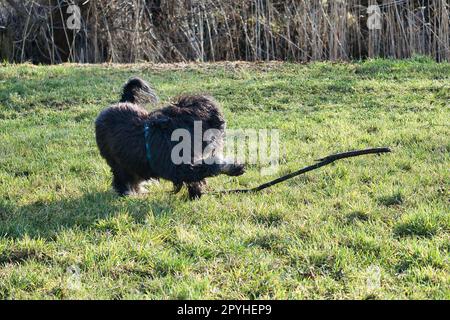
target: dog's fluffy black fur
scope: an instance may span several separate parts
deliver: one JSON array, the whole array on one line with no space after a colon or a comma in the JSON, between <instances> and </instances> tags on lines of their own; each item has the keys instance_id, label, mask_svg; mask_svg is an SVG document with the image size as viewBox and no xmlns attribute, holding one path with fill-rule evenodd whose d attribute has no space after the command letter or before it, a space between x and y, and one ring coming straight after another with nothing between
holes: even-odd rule
<instances>
[{"instance_id":1,"label":"dog's fluffy black fur","mask_svg":"<svg viewBox=\"0 0 450 320\"><path fill-rule=\"evenodd\" d=\"M158 100L157 96L149 84L138 78L132 78L125 84L120 102L102 111L95 121L97 144L101 154L111 168L113 176L113 188L121 195L128 195L144 192L141 183L147 180L161 178L173 182L175 192L179 191L183 185L187 186L190 198L201 197L206 178L222 174L234 176L244 174L244 165L226 162L213 151L210 157L217 157L212 161L194 162L203 156L203 154L195 154L195 150L192 151L190 163L177 165L172 162L171 157L172 148L179 142L170 140L173 130L182 128L188 130L194 137L194 121L202 121L202 130L215 129L222 134L215 136L215 145L220 148L225 127L225 120L216 102L209 96L197 95L180 97L176 103L150 112L143 107L146 102L155 104ZM151 157L149 162L146 156L144 129L147 123L150 128L149 142Z\"/></svg>"}]
</instances>

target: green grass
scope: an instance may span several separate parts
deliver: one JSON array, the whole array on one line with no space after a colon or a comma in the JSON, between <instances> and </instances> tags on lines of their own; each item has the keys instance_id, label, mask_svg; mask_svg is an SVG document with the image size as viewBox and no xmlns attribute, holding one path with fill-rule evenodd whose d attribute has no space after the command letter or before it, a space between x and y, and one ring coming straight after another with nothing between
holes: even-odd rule
<instances>
[{"instance_id":1,"label":"green grass","mask_svg":"<svg viewBox=\"0 0 450 320\"><path fill-rule=\"evenodd\" d=\"M91 298L120 299L188 298L361 299L450 299L450 217L449 213L450 149L450 63L437 64L423 57L404 61L374 60L360 63L266 64L216 64L180 66L65 66L0 65L0 298L39 298L54 299ZM230 128L275 128L281 131L281 174L309 165L316 159L332 153L376 146L390 146L394 153L382 156L366 156L342 161L281 184L261 194L216 196L208 195L197 201L186 201L186 194L170 195L171 185L165 182L151 186L149 196L118 199L111 191L109 170L95 147L93 121L100 110L117 100L121 85L132 75L141 75L155 86L164 102L183 92L209 92L222 104ZM258 166L251 166L246 174L240 178L220 177L210 179L210 190L254 186L273 177L260 175ZM380 287L368 285L375 268L380 271Z\"/></svg>"}]
</instances>

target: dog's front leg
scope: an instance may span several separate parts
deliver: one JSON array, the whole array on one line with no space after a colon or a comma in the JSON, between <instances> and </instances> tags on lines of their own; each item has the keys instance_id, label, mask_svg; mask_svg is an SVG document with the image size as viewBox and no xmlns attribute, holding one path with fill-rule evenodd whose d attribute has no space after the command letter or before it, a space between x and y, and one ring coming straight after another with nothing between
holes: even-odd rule
<instances>
[{"instance_id":1,"label":"dog's front leg","mask_svg":"<svg viewBox=\"0 0 450 320\"><path fill-rule=\"evenodd\" d=\"M237 163L234 161L229 159L215 158L215 162L216 161L219 163L221 172L219 173L225 174L231 176L239 176L245 173L245 166L242 164ZM206 159L205 162L207 161Z\"/></svg>"},{"instance_id":2,"label":"dog's front leg","mask_svg":"<svg viewBox=\"0 0 450 320\"><path fill-rule=\"evenodd\" d=\"M191 200L195 199L199 199L202 196L204 187L206 186L206 180L202 180L200 181L187 184L188 191L189 195L189 197Z\"/></svg>"},{"instance_id":3,"label":"dog's front leg","mask_svg":"<svg viewBox=\"0 0 450 320\"><path fill-rule=\"evenodd\" d=\"M213 156L202 160L206 165L210 165L212 170L214 171L214 175L225 174L231 176L239 176L245 173L245 166L230 159L223 158L218 156Z\"/></svg>"},{"instance_id":4,"label":"dog's front leg","mask_svg":"<svg viewBox=\"0 0 450 320\"><path fill-rule=\"evenodd\" d=\"M180 181L176 181L173 183L182 182L197 182L209 177L213 177L221 174L225 174L231 176L237 176L242 175L245 171L244 165L236 163L235 162L219 158L207 158L202 161L202 163L194 164L182 164L177 166L176 173L176 178Z\"/></svg>"}]
</instances>

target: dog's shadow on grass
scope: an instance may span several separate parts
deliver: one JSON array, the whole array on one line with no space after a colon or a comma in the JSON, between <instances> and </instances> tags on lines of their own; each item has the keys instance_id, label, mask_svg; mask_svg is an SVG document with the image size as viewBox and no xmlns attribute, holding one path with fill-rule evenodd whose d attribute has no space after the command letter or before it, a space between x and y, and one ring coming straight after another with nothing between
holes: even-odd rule
<instances>
[{"instance_id":1,"label":"dog's shadow on grass","mask_svg":"<svg viewBox=\"0 0 450 320\"><path fill-rule=\"evenodd\" d=\"M94 228L104 221L120 216L128 216L134 223L143 224L147 222L148 218L157 218L166 215L170 215L173 211L170 201L161 199L152 199L151 195L125 198L120 198L112 192L96 192L86 194L78 198L63 198L46 202L42 201L27 205L18 206L4 200L0 201L0 237L12 239L21 239L25 237L51 239L55 238L62 230L73 229L85 229Z\"/></svg>"}]
</instances>

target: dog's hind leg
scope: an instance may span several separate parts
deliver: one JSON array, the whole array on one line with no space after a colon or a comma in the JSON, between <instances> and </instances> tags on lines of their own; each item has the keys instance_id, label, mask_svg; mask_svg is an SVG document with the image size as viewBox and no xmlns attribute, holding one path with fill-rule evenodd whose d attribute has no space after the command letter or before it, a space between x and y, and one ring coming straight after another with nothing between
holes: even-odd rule
<instances>
[{"instance_id":1,"label":"dog's hind leg","mask_svg":"<svg viewBox=\"0 0 450 320\"><path fill-rule=\"evenodd\" d=\"M120 168L116 166L112 167L113 179L113 180L112 184L115 191L121 196L126 196L131 195L137 192L138 185L133 177L127 173L121 168Z\"/></svg>"},{"instance_id":2,"label":"dog's hind leg","mask_svg":"<svg viewBox=\"0 0 450 320\"><path fill-rule=\"evenodd\" d=\"M147 184L144 182L138 182L133 185L132 184L132 188L136 194L145 194L149 193L148 189L146 188Z\"/></svg>"}]
</instances>

